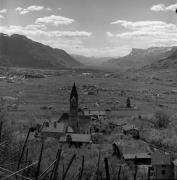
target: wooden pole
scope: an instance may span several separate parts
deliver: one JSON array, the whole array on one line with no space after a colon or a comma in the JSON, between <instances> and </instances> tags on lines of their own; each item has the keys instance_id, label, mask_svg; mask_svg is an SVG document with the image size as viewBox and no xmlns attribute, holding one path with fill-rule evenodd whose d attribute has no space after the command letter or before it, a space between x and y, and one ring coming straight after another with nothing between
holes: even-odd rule
<instances>
[{"instance_id":1,"label":"wooden pole","mask_svg":"<svg viewBox=\"0 0 177 180\"><path fill-rule=\"evenodd\" d=\"M67 174L72 163L75 158L76 158L76 154L74 154L71 159L65 172L62 180L65 180Z\"/></svg>"},{"instance_id":2,"label":"wooden pole","mask_svg":"<svg viewBox=\"0 0 177 180\"><path fill-rule=\"evenodd\" d=\"M39 162L37 161L28 166L17 171L12 174L1 179L1 180L5 180L10 178L15 175L16 175L21 172L25 170L25 169L29 169L28 168L33 166L37 164Z\"/></svg>"},{"instance_id":3,"label":"wooden pole","mask_svg":"<svg viewBox=\"0 0 177 180\"><path fill-rule=\"evenodd\" d=\"M25 158L25 166L29 165L28 164L28 149L27 147ZM28 176L28 171L29 173L28 168L25 173L25 176Z\"/></svg>"},{"instance_id":4,"label":"wooden pole","mask_svg":"<svg viewBox=\"0 0 177 180\"><path fill-rule=\"evenodd\" d=\"M82 176L84 168L84 155L82 158L82 162L80 175L78 179L78 180L82 180Z\"/></svg>"},{"instance_id":5,"label":"wooden pole","mask_svg":"<svg viewBox=\"0 0 177 180\"><path fill-rule=\"evenodd\" d=\"M42 144L40 154L38 163L35 177L35 180L38 180L38 178L40 170L41 163L43 152L44 145L42 141Z\"/></svg>"},{"instance_id":6,"label":"wooden pole","mask_svg":"<svg viewBox=\"0 0 177 180\"><path fill-rule=\"evenodd\" d=\"M65 169L64 171L65 167L64 169L64 164L63 162L62 171L62 178L63 180L64 173Z\"/></svg>"},{"instance_id":7,"label":"wooden pole","mask_svg":"<svg viewBox=\"0 0 177 180\"><path fill-rule=\"evenodd\" d=\"M99 152L97 164L96 179L97 180L98 180L99 176L99 170L100 158L100 150Z\"/></svg>"},{"instance_id":8,"label":"wooden pole","mask_svg":"<svg viewBox=\"0 0 177 180\"><path fill-rule=\"evenodd\" d=\"M1 119L0 126L0 144L2 140L2 131L3 123Z\"/></svg>"},{"instance_id":9,"label":"wooden pole","mask_svg":"<svg viewBox=\"0 0 177 180\"><path fill-rule=\"evenodd\" d=\"M17 168L17 172L19 170L20 166L23 156L27 142L30 134L30 127L29 129L24 143L20 157L18 163Z\"/></svg>"},{"instance_id":10,"label":"wooden pole","mask_svg":"<svg viewBox=\"0 0 177 180\"><path fill-rule=\"evenodd\" d=\"M148 167L148 180L150 180L150 176L151 170L150 172L150 167Z\"/></svg>"},{"instance_id":11,"label":"wooden pole","mask_svg":"<svg viewBox=\"0 0 177 180\"><path fill-rule=\"evenodd\" d=\"M6 173L13 174L14 172L4 168L0 167L0 169L1 171ZM29 178L17 173L16 175L24 179L29 180L33 180Z\"/></svg>"},{"instance_id":12,"label":"wooden pole","mask_svg":"<svg viewBox=\"0 0 177 180\"><path fill-rule=\"evenodd\" d=\"M40 178L53 166L56 161L55 159L55 161L51 163L51 165L44 170L44 172L38 177Z\"/></svg>"},{"instance_id":13,"label":"wooden pole","mask_svg":"<svg viewBox=\"0 0 177 180\"><path fill-rule=\"evenodd\" d=\"M106 158L104 158L105 167L106 173L106 180L110 180L109 168L108 159Z\"/></svg>"},{"instance_id":14,"label":"wooden pole","mask_svg":"<svg viewBox=\"0 0 177 180\"><path fill-rule=\"evenodd\" d=\"M54 171L53 175L54 173L53 180L57 180L58 174L58 168L61 154L62 150L60 148L57 153L57 159L55 163Z\"/></svg>"},{"instance_id":15,"label":"wooden pole","mask_svg":"<svg viewBox=\"0 0 177 180\"><path fill-rule=\"evenodd\" d=\"M25 162L25 166L27 164L28 160L28 147L26 151Z\"/></svg>"},{"instance_id":16,"label":"wooden pole","mask_svg":"<svg viewBox=\"0 0 177 180\"><path fill-rule=\"evenodd\" d=\"M122 166L119 167L118 176L118 180L120 180L120 178L121 170Z\"/></svg>"},{"instance_id":17,"label":"wooden pole","mask_svg":"<svg viewBox=\"0 0 177 180\"><path fill-rule=\"evenodd\" d=\"M55 170L56 164L58 158L58 154L59 150L58 149L56 157L56 161L52 170L51 173L49 180L53 180ZM59 149L60 149L60 148L59 147ZM61 154L61 153L60 152L60 154Z\"/></svg>"},{"instance_id":18,"label":"wooden pole","mask_svg":"<svg viewBox=\"0 0 177 180\"><path fill-rule=\"evenodd\" d=\"M137 168L138 170L136 163L135 166L135 171L134 176L134 180L136 180L137 172Z\"/></svg>"}]
</instances>

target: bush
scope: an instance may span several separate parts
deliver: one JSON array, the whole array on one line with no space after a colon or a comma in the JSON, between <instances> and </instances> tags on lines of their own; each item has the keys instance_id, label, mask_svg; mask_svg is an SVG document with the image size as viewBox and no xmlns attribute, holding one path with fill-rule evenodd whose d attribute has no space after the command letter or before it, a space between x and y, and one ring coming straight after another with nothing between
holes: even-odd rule
<instances>
[{"instance_id":1,"label":"bush","mask_svg":"<svg viewBox=\"0 0 177 180\"><path fill-rule=\"evenodd\" d=\"M157 113L156 111L154 115L155 117L155 127L158 128L166 128L169 124L169 116L162 111L157 111Z\"/></svg>"}]
</instances>

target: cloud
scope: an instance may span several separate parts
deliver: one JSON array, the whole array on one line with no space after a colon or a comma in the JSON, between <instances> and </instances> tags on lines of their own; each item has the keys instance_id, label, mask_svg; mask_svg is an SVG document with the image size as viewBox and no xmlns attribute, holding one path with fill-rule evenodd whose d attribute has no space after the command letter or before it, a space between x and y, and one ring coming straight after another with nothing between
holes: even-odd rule
<instances>
[{"instance_id":1,"label":"cloud","mask_svg":"<svg viewBox=\"0 0 177 180\"><path fill-rule=\"evenodd\" d=\"M4 19L4 16L0 15L0 19Z\"/></svg>"},{"instance_id":2,"label":"cloud","mask_svg":"<svg viewBox=\"0 0 177 180\"><path fill-rule=\"evenodd\" d=\"M59 11L63 10L61 9L63 8L58 8Z\"/></svg>"},{"instance_id":3,"label":"cloud","mask_svg":"<svg viewBox=\"0 0 177 180\"><path fill-rule=\"evenodd\" d=\"M165 11L165 7L166 8L164 4L157 4L159 5L155 5L151 7L151 11L158 11L156 12L161 11Z\"/></svg>"},{"instance_id":4,"label":"cloud","mask_svg":"<svg viewBox=\"0 0 177 180\"><path fill-rule=\"evenodd\" d=\"M106 32L106 35L109 37L115 37L113 36L115 35L110 32Z\"/></svg>"},{"instance_id":5,"label":"cloud","mask_svg":"<svg viewBox=\"0 0 177 180\"><path fill-rule=\"evenodd\" d=\"M121 26L125 28L126 30L125 32L116 34L111 34L113 33L109 32L106 33L108 37L116 37L120 40L127 40L131 43L133 43L137 45L147 47L156 45L157 46L170 46L177 45L177 26L174 24L169 24L165 22L161 21L140 21L134 22L123 20L119 20L111 23L112 24L116 24Z\"/></svg>"},{"instance_id":6,"label":"cloud","mask_svg":"<svg viewBox=\"0 0 177 180\"><path fill-rule=\"evenodd\" d=\"M0 32L2 32L10 35L13 34L21 34L27 36L31 38L39 36L41 36L49 38L54 38L56 41L56 38L63 37L72 37L89 37L93 34L91 32L83 31L57 31L59 30L51 31L46 31L46 29L47 29L45 25L36 25L18 26L14 26L10 25L12 26L4 26L0 27Z\"/></svg>"},{"instance_id":7,"label":"cloud","mask_svg":"<svg viewBox=\"0 0 177 180\"><path fill-rule=\"evenodd\" d=\"M159 12L160 11L165 11L163 12L172 11L176 11L177 7L177 2L176 4L172 4L168 6L166 6L163 4L158 4L151 7L151 11Z\"/></svg>"},{"instance_id":8,"label":"cloud","mask_svg":"<svg viewBox=\"0 0 177 180\"><path fill-rule=\"evenodd\" d=\"M30 13L30 12L39 11L45 10L50 11L51 9L50 8L46 8L42 6L39 6L33 5L31 6L30 6L26 8L17 7L16 9L16 13L17 11L20 15L24 15Z\"/></svg>"},{"instance_id":9,"label":"cloud","mask_svg":"<svg viewBox=\"0 0 177 180\"><path fill-rule=\"evenodd\" d=\"M6 14L7 13L7 9L2 9L1 11L0 9L0 14Z\"/></svg>"},{"instance_id":10,"label":"cloud","mask_svg":"<svg viewBox=\"0 0 177 180\"><path fill-rule=\"evenodd\" d=\"M19 34L24 35L33 40L47 45L52 46L52 47L66 50L66 51L71 53L75 53L83 51L84 47L84 41L88 39L92 34L91 32L83 31L69 31L47 30L46 26L42 24L31 24L33 25L21 26L0 26L0 32L3 33L10 35L15 34Z\"/></svg>"},{"instance_id":11,"label":"cloud","mask_svg":"<svg viewBox=\"0 0 177 180\"><path fill-rule=\"evenodd\" d=\"M24 8L18 7L16 9L17 12L21 12L23 9Z\"/></svg>"},{"instance_id":12,"label":"cloud","mask_svg":"<svg viewBox=\"0 0 177 180\"><path fill-rule=\"evenodd\" d=\"M76 20L65 17L61 16L50 15L52 16L48 16L41 18L36 19L35 23L38 24L45 24L54 26L65 25L71 24Z\"/></svg>"}]
</instances>

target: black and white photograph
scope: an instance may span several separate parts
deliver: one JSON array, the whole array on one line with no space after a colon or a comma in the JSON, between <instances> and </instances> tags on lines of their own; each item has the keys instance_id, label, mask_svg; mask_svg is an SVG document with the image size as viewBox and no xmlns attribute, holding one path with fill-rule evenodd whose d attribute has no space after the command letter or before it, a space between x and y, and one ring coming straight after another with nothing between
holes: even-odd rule
<instances>
[{"instance_id":1,"label":"black and white photograph","mask_svg":"<svg viewBox=\"0 0 177 180\"><path fill-rule=\"evenodd\" d=\"M0 0L0 180L177 180L177 0Z\"/></svg>"}]
</instances>

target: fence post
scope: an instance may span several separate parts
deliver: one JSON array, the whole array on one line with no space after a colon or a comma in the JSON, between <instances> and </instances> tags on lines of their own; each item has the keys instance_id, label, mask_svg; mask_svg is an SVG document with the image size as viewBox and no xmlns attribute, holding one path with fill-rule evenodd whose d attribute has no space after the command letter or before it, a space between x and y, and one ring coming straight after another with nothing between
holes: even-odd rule
<instances>
[{"instance_id":1,"label":"fence post","mask_svg":"<svg viewBox=\"0 0 177 180\"><path fill-rule=\"evenodd\" d=\"M76 154L74 154L70 161L66 170L63 176L63 179L61 180L65 180L67 173L68 172L71 165L76 156Z\"/></svg>"},{"instance_id":2,"label":"fence post","mask_svg":"<svg viewBox=\"0 0 177 180\"><path fill-rule=\"evenodd\" d=\"M35 180L39 180L38 179L40 168L42 158L44 145L42 141L42 144L40 154L38 163L37 168L36 175L35 176Z\"/></svg>"},{"instance_id":3,"label":"fence post","mask_svg":"<svg viewBox=\"0 0 177 180\"><path fill-rule=\"evenodd\" d=\"M29 129L24 143L20 157L18 163L17 167L17 171L18 171L20 167L21 161L22 160L25 149L26 145L27 144L30 133L31 129L30 131L30 127ZM17 180L17 175L16 178Z\"/></svg>"},{"instance_id":4,"label":"fence post","mask_svg":"<svg viewBox=\"0 0 177 180\"><path fill-rule=\"evenodd\" d=\"M53 180L57 180L58 174L58 168L61 154L61 151L63 150L59 149L57 153L57 159L54 166L54 170L53 175L54 173Z\"/></svg>"},{"instance_id":5,"label":"fence post","mask_svg":"<svg viewBox=\"0 0 177 180\"><path fill-rule=\"evenodd\" d=\"M82 180L82 176L84 167L84 155L82 158L82 163L80 175L78 179L78 180Z\"/></svg>"},{"instance_id":6,"label":"fence post","mask_svg":"<svg viewBox=\"0 0 177 180\"><path fill-rule=\"evenodd\" d=\"M123 166L120 166L119 169L118 176L118 180L120 180L121 167Z\"/></svg>"},{"instance_id":7,"label":"fence post","mask_svg":"<svg viewBox=\"0 0 177 180\"><path fill-rule=\"evenodd\" d=\"M106 158L104 158L105 167L106 173L106 180L110 180L109 168L108 159Z\"/></svg>"}]
</instances>

